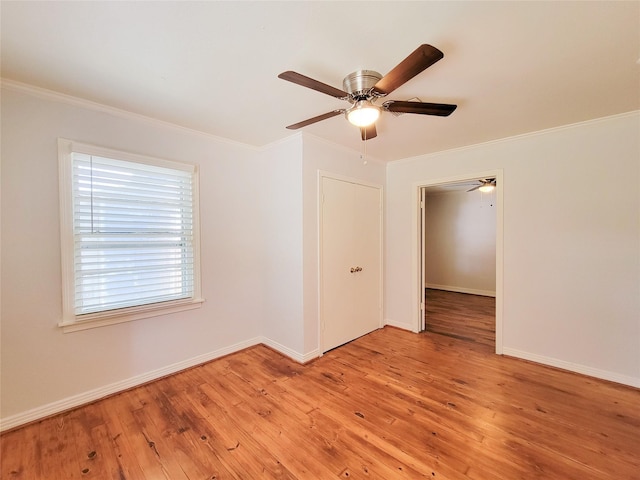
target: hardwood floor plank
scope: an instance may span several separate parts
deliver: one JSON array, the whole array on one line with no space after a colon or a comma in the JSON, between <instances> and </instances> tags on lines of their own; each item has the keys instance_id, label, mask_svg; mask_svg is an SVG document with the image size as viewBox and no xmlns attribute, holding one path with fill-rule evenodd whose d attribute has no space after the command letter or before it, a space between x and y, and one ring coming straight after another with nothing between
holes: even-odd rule
<instances>
[{"instance_id":1,"label":"hardwood floor plank","mask_svg":"<svg viewBox=\"0 0 640 480\"><path fill-rule=\"evenodd\" d=\"M119 469L117 479L121 480L125 479L130 480L142 480L146 479L144 466L146 463L146 450L142 450L136 449L133 445L130 437L135 435L133 428L137 428L133 420L129 420L126 412L120 409L122 402L117 402L119 395L112 398L113 402L99 402L95 404L97 415L104 419L107 432L113 454L117 458ZM96 478L104 477L103 471L94 467L91 471L96 472ZM163 478L159 476L155 478ZM96 451L97 454L101 453Z\"/></svg>"},{"instance_id":2,"label":"hardwood floor plank","mask_svg":"<svg viewBox=\"0 0 640 480\"><path fill-rule=\"evenodd\" d=\"M43 478L42 467L40 460L42 449L42 441L40 435L39 425L35 424L25 428L20 429L0 437L0 478L6 478L24 480L29 480L34 477Z\"/></svg>"},{"instance_id":3,"label":"hardwood floor plank","mask_svg":"<svg viewBox=\"0 0 640 480\"><path fill-rule=\"evenodd\" d=\"M53 421L39 424L38 434L41 448L38 460L41 474L47 477L54 477L59 476L60 478L77 479L81 477L81 472L77 457L75 453L75 445L73 431L73 422L76 412L71 412L57 417Z\"/></svg>"},{"instance_id":4,"label":"hardwood floor plank","mask_svg":"<svg viewBox=\"0 0 640 480\"><path fill-rule=\"evenodd\" d=\"M211 416L211 409L203 411L191 398L175 395L171 400L176 410L189 426L190 434L194 435L194 439L205 443L209 450L229 471L238 474L239 478L291 479L295 478L275 459L269 456L267 451L241 428L238 424L232 423L226 413L218 410ZM250 459L261 458L262 462L259 466ZM246 456L245 451L251 454ZM205 455L203 462L207 459ZM214 424L217 428L213 429Z\"/></svg>"},{"instance_id":5,"label":"hardwood floor plank","mask_svg":"<svg viewBox=\"0 0 640 480\"><path fill-rule=\"evenodd\" d=\"M438 463L441 474L448 468L456 472L463 472L469 469L468 445L483 439L484 433L473 433L474 425L464 425L464 421L455 405L450 402L439 402L428 405L424 403L419 395L412 398L415 402L408 416L397 409L386 430L385 440L396 443L399 448L404 448L416 457L427 456L432 459L447 459ZM378 396L381 400L374 403L369 400L368 409L368 414L374 418L378 415L374 408L380 405L383 411L393 411L392 404L398 404L399 399L406 400L412 396L399 393L388 395L381 392ZM371 392L363 391L362 402L376 391L382 390L373 386ZM492 463L491 468L496 469L496 464ZM452 478L456 477L456 473L451 473ZM381 425L377 425L373 428L379 429ZM414 445L421 448L413 449ZM386 404L385 397L389 399Z\"/></svg>"},{"instance_id":6,"label":"hardwood floor plank","mask_svg":"<svg viewBox=\"0 0 640 480\"><path fill-rule=\"evenodd\" d=\"M235 452L248 451L253 453L248 459L262 458L259 465L246 465L241 468L250 472L246 478L314 478L310 472L326 473L324 466L313 458L310 465L305 465L306 457L299 456L299 446L281 434L281 429L263 430L259 424L262 416L246 408L244 396L236 393L230 383L235 378L227 367L223 371L217 370L214 376L206 366L185 372L191 375L193 383L198 385L199 393L193 407L208 416L216 426L226 445ZM246 461L246 458L240 457L237 461ZM261 472L251 472L258 467ZM301 472L302 477L298 476L295 472Z\"/></svg>"},{"instance_id":7,"label":"hardwood floor plank","mask_svg":"<svg viewBox=\"0 0 640 480\"><path fill-rule=\"evenodd\" d=\"M381 478L387 478L391 475L400 478L400 474L404 472L405 478L418 478L422 475L407 466L400 465L399 469L394 469L381 461L385 456L384 452L378 451L373 455L365 456L361 453L367 450L359 450L360 459L353 447L362 442L362 438L352 435L350 431L342 429L340 424L336 422L331 422L329 418L322 416L320 422L318 416L320 415L317 410L311 409L311 415L307 413L308 408L299 409L299 402L290 402L283 393L293 386L294 380L284 383L284 390L278 391L275 385L271 384L259 390L268 404L269 421L284 426L291 421L290 416L294 414L296 422L311 430L313 435L319 435L325 444L325 450L331 453L332 463L342 476L347 474L352 478L358 478L363 475L369 478L373 475L377 475ZM243 378L250 376L248 372L239 372L237 367L233 373L240 373ZM335 428L325 428L327 423L331 423ZM354 458L358 460L354 464Z\"/></svg>"},{"instance_id":8,"label":"hardwood floor plank","mask_svg":"<svg viewBox=\"0 0 640 480\"><path fill-rule=\"evenodd\" d=\"M240 363L235 363L231 368L231 372L227 377L225 384L226 390L219 389L216 393L219 402L225 402L220 392L230 392L235 397L244 399L235 405L233 411L242 417L244 424L251 425L253 429L270 438L270 452L278 458L284 455L295 454L296 449L305 451L308 455L300 466L307 469L323 478L329 475L334 475L344 467L340 461L333 456L322 462L317 462L317 456L313 454L319 447L323 447L324 443L317 438L314 432L308 430L309 425L308 420L301 416L297 409L287 412L286 420L287 424L283 425L278 407L271 401L269 393L261 382L251 385L234 373L240 369ZM281 448L282 444L287 445L286 449Z\"/></svg>"},{"instance_id":9,"label":"hardwood floor plank","mask_svg":"<svg viewBox=\"0 0 640 480\"><path fill-rule=\"evenodd\" d=\"M76 457L82 477L89 479L97 479L104 478L107 472L109 478L118 478L123 476L112 439L107 431L105 421L98 409L85 408L73 411L73 434Z\"/></svg>"},{"instance_id":10,"label":"hardwood floor plank","mask_svg":"<svg viewBox=\"0 0 640 480\"><path fill-rule=\"evenodd\" d=\"M90 478L123 480L162 479L327 479L336 478L365 479L549 479L640 480L640 390L492 353L487 345L433 333L417 334L386 327L332 351L308 365L300 365L266 347L257 346L0 436L0 478L28 480Z\"/></svg>"},{"instance_id":11,"label":"hardwood floor plank","mask_svg":"<svg viewBox=\"0 0 640 480\"><path fill-rule=\"evenodd\" d=\"M246 402L239 402L229 408L229 415L242 425L241 429L246 429L251 436L258 441L263 448L297 478L333 478L334 474L314 453L313 449L305 449L302 455L303 448L308 447L307 442L308 438L300 437L300 431L297 427L284 430L279 426L267 421L262 421L263 417L252 408L249 408ZM224 395L218 390L213 391L207 383L202 387L212 399ZM288 434L289 430L295 433L293 437ZM222 398L218 403L225 405Z\"/></svg>"},{"instance_id":12,"label":"hardwood floor plank","mask_svg":"<svg viewBox=\"0 0 640 480\"><path fill-rule=\"evenodd\" d=\"M103 412L110 433L115 445L114 448L122 453L121 461L123 465L123 470L133 477L125 475L125 479L137 478L170 479L167 470L155 453L154 445L145 430L140 424L137 412L145 408L148 401L143 395L147 392L141 387L97 403L97 407Z\"/></svg>"}]
</instances>

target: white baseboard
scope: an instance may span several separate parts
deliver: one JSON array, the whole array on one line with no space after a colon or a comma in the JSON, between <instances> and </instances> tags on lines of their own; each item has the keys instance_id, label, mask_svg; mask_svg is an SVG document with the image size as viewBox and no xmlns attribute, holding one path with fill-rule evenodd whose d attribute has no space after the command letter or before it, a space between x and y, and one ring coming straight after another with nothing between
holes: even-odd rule
<instances>
[{"instance_id":1,"label":"white baseboard","mask_svg":"<svg viewBox=\"0 0 640 480\"><path fill-rule=\"evenodd\" d=\"M149 372L54 402L14 415L0 419L0 432L48 417L92 402L143 384L216 359L259 344L264 344L299 363L305 363L319 356L319 349L303 354L297 352L266 337L257 337L201 355Z\"/></svg>"},{"instance_id":2,"label":"white baseboard","mask_svg":"<svg viewBox=\"0 0 640 480\"><path fill-rule=\"evenodd\" d=\"M497 296L495 291L475 289L463 287L442 285L434 284L427 284L426 287L430 289L442 290L460 293L470 294L484 296L493 297Z\"/></svg>"},{"instance_id":3,"label":"white baseboard","mask_svg":"<svg viewBox=\"0 0 640 480\"><path fill-rule=\"evenodd\" d=\"M585 375L622 384L637 388L640 388L640 378L636 378L604 370L594 368L579 364L527 352L507 347L503 347L503 354L509 356L526 360L566 370Z\"/></svg>"},{"instance_id":4,"label":"white baseboard","mask_svg":"<svg viewBox=\"0 0 640 480\"><path fill-rule=\"evenodd\" d=\"M76 395L14 415L0 419L0 432L20 426L103 398L108 396L213 360L259 344L264 344L299 363L305 363L318 357L320 353L318 348L303 355L266 337L257 337L205 354L201 355L137 376ZM640 379L565 361L505 347L502 354L558 368L634 387L640 389ZM397 322L386 318L384 324L405 330L413 331L413 325L405 323Z\"/></svg>"},{"instance_id":5,"label":"white baseboard","mask_svg":"<svg viewBox=\"0 0 640 480\"><path fill-rule=\"evenodd\" d=\"M417 333L415 330L414 325L407 323L397 322L391 319L385 319L384 321L384 325L386 326L390 326L404 330L411 331L415 333Z\"/></svg>"},{"instance_id":6,"label":"white baseboard","mask_svg":"<svg viewBox=\"0 0 640 480\"><path fill-rule=\"evenodd\" d=\"M208 353L197 356L156 370L139 375L54 402L14 415L0 419L0 431L11 429L74 408L103 398L108 396L181 371L186 369L259 344L264 343L262 338L257 337Z\"/></svg>"},{"instance_id":7,"label":"white baseboard","mask_svg":"<svg viewBox=\"0 0 640 480\"><path fill-rule=\"evenodd\" d=\"M320 355L319 348L305 354L301 354L277 342L266 337L261 337L261 343L279 352L297 362L303 364L308 362L316 358Z\"/></svg>"}]
</instances>

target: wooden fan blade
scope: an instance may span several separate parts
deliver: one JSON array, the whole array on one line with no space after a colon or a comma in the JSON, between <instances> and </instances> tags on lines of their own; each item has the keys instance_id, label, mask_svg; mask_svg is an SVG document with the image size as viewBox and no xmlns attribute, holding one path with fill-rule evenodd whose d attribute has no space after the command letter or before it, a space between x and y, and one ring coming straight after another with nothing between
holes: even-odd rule
<instances>
[{"instance_id":1,"label":"wooden fan blade","mask_svg":"<svg viewBox=\"0 0 640 480\"><path fill-rule=\"evenodd\" d=\"M374 85L373 90L382 95L387 95L445 56L439 49L427 44L423 44L414 51L392 70Z\"/></svg>"},{"instance_id":2,"label":"wooden fan blade","mask_svg":"<svg viewBox=\"0 0 640 480\"><path fill-rule=\"evenodd\" d=\"M331 96L342 99L348 97L348 93L336 88L293 71L287 71L278 75L278 78L306 87Z\"/></svg>"},{"instance_id":3,"label":"wooden fan blade","mask_svg":"<svg viewBox=\"0 0 640 480\"><path fill-rule=\"evenodd\" d=\"M384 104L385 109L391 112L407 113L442 116L449 116L457 107L457 105L420 102L408 101L389 101Z\"/></svg>"},{"instance_id":4,"label":"wooden fan blade","mask_svg":"<svg viewBox=\"0 0 640 480\"><path fill-rule=\"evenodd\" d=\"M336 110L302 121L288 126L285 128L294 130L329 118L336 116L344 112L344 110Z\"/></svg>"},{"instance_id":5,"label":"wooden fan blade","mask_svg":"<svg viewBox=\"0 0 640 480\"><path fill-rule=\"evenodd\" d=\"M367 127L362 127L360 128L361 134L361 139L364 141L372 139L376 137L377 133L375 123Z\"/></svg>"},{"instance_id":6,"label":"wooden fan blade","mask_svg":"<svg viewBox=\"0 0 640 480\"><path fill-rule=\"evenodd\" d=\"M467 190L467 192L471 192L476 190L480 188L483 185L479 185L477 186L476 186L469 190Z\"/></svg>"}]
</instances>

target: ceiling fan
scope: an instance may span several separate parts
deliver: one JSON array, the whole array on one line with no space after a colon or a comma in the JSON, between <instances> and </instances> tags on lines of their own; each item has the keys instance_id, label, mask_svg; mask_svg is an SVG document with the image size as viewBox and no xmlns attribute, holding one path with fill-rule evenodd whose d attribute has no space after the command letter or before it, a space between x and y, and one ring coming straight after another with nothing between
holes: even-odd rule
<instances>
[{"instance_id":1,"label":"ceiling fan","mask_svg":"<svg viewBox=\"0 0 640 480\"><path fill-rule=\"evenodd\" d=\"M457 105L411 101L388 100L378 105L374 102L384 97L441 59L444 55L439 49L427 44L422 44L385 76L373 70L359 70L346 76L343 81L343 90L331 86L293 71L282 72L278 77L291 82L346 101L351 104L348 108L333 110L324 114L287 126L286 129L297 129L344 113L349 122L360 127L362 141L377 137L375 122L382 111L427 115L448 116L456 109Z\"/></svg>"},{"instance_id":2,"label":"ceiling fan","mask_svg":"<svg viewBox=\"0 0 640 480\"><path fill-rule=\"evenodd\" d=\"M474 187L469 190L467 190L467 192L471 192L476 190L480 190L481 192L486 193L490 192L495 188L496 184L496 179L494 178L489 178L487 179L481 179L477 181L481 183L480 184Z\"/></svg>"}]
</instances>

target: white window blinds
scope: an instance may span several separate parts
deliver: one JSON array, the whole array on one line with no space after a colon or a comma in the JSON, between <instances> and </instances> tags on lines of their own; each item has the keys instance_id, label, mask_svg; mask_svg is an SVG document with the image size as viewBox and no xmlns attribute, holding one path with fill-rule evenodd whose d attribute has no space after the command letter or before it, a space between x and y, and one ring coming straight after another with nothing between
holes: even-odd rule
<instances>
[{"instance_id":1,"label":"white window blinds","mask_svg":"<svg viewBox=\"0 0 640 480\"><path fill-rule=\"evenodd\" d=\"M74 303L75 315L79 315L194 297L194 220L193 201L194 189L192 172L74 152L72 152L72 195L73 211Z\"/></svg>"}]
</instances>

